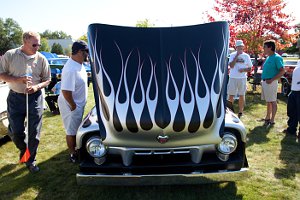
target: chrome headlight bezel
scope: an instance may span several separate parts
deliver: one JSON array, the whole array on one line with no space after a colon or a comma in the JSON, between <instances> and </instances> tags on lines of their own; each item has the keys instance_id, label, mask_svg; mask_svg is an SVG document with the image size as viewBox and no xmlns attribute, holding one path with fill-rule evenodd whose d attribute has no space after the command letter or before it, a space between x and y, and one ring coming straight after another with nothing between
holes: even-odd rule
<instances>
[{"instance_id":1,"label":"chrome headlight bezel","mask_svg":"<svg viewBox=\"0 0 300 200\"><path fill-rule=\"evenodd\" d=\"M228 155L234 152L236 149L238 145L238 141L235 135L231 133L225 133L223 136L221 141L217 146L218 151L223 154Z\"/></svg>"},{"instance_id":2,"label":"chrome headlight bezel","mask_svg":"<svg viewBox=\"0 0 300 200\"><path fill-rule=\"evenodd\" d=\"M94 158L100 158L105 156L107 151L107 149L105 145L103 144L102 139L98 136L94 136L90 138L89 138L86 144L86 149L90 156L92 156Z\"/></svg>"}]
</instances>

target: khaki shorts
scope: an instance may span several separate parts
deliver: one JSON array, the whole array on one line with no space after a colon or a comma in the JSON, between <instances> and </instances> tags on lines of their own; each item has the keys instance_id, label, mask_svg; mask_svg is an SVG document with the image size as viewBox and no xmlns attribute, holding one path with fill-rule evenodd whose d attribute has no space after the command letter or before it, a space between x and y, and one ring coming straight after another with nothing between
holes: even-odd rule
<instances>
[{"instance_id":1,"label":"khaki shorts","mask_svg":"<svg viewBox=\"0 0 300 200\"><path fill-rule=\"evenodd\" d=\"M84 111L84 107L82 108L77 106L75 110L71 111L69 106L66 101L60 98L58 98L58 103L60 112L63 122L64 127L66 131L66 135L72 135L72 136L76 135L78 129L81 123Z\"/></svg>"},{"instance_id":2,"label":"khaki shorts","mask_svg":"<svg viewBox=\"0 0 300 200\"><path fill-rule=\"evenodd\" d=\"M246 84L247 81L246 78L229 78L229 81L227 87L227 94L230 95L234 95L239 94L237 95L243 96L245 95L247 87Z\"/></svg>"},{"instance_id":3,"label":"khaki shorts","mask_svg":"<svg viewBox=\"0 0 300 200\"><path fill-rule=\"evenodd\" d=\"M278 80L274 81L270 84L267 84L266 81L262 81L262 88L261 99L266 101L267 102L273 102L277 101L277 95L278 85L278 81L276 81Z\"/></svg>"}]
</instances>

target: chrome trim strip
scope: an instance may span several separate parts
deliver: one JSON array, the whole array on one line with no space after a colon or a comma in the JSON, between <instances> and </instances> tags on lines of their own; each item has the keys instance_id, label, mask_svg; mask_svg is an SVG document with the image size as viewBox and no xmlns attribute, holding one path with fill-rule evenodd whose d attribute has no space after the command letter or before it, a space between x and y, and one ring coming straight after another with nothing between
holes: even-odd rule
<instances>
[{"instance_id":1,"label":"chrome trim strip","mask_svg":"<svg viewBox=\"0 0 300 200\"><path fill-rule=\"evenodd\" d=\"M78 173L76 175L77 184L80 185L128 185L126 186L133 185L172 185L181 184L179 185L188 184L203 184L221 182L225 182L236 181L244 179L249 177L249 173L248 168L243 168L237 171L225 171L225 170L217 172L211 173L202 173L196 171L190 174L166 174L144 175L133 175L128 173L121 175L115 175L95 173L90 174Z\"/></svg>"}]
</instances>

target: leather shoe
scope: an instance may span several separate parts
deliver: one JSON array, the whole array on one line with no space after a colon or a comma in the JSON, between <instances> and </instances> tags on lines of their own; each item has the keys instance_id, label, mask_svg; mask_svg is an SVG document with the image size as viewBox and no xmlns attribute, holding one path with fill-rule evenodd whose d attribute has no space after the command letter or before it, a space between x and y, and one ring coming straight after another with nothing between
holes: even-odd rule
<instances>
[{"instance_id":1,"label":"leather shoe","mask_svg":"<svg viewBox=\"0 0 300 200\"><path fill-rule=\"evenodd\" d=\"M27 166L27 167L31 174L32 173L36 173L40 171L39 167L38 166L34 164L31 164Z\"/></svg>"},{"instance_id":2,"label":"leather shoe","mask_svg":"<svg viewBox=\"0 0 300 200\"><path fill-rule=\"evenodd\" d=\"M296 136L296 133L294 133L294 134L289 132L288 129L285 129L281 132L287 134L287 135L291 135Z\"/></svg>"}]
</instances>

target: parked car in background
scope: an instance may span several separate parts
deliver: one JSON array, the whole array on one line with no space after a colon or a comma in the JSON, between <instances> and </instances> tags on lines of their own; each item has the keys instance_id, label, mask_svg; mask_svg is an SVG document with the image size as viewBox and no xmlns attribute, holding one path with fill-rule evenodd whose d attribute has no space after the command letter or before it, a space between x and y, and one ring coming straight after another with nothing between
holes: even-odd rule
<instances>
[{"instance_id":1,"label":"parked car in background","mask_svg":"<svg viewBox=\"0 0 300 200\"><path fill-rule=\"evenodd\" d=\"M7 113L7 98L9 91L9 89L8 84L2 81L0 81L0 138L2 138L7 135L8 122Z\"/></svg>"},{"instance_id":2,"label":"parked car in background","mask_svg":"<svg viewBox=\"0 0 300 200\"><path fill-rule=\"evenodd\" d=\"M298 60L284 60L284 63L285 73L281 78L281 93L286 96L290 93L291 89L291 87L292 75L293 71L297 65Z\"/></svg>"},{"instance_id":3,"label":"parked car in background","mask_svg":"<svg viewBox=\"0 0 300 200\"><path fill-rule=\"evenodd\" d=\"M54 58L49 58L47 59L49 63L51 70L51 82L47 88L47 91L51 91L51 90L57 82L57 81L61 79L61 75L64 64L65 65L69 58L67 57L58 57ZM83 64L86 70L88 77L88 86L90 85L91 81L91 68L89 62L88 62L83 63Z\"/></svg>"}]
</instances>

